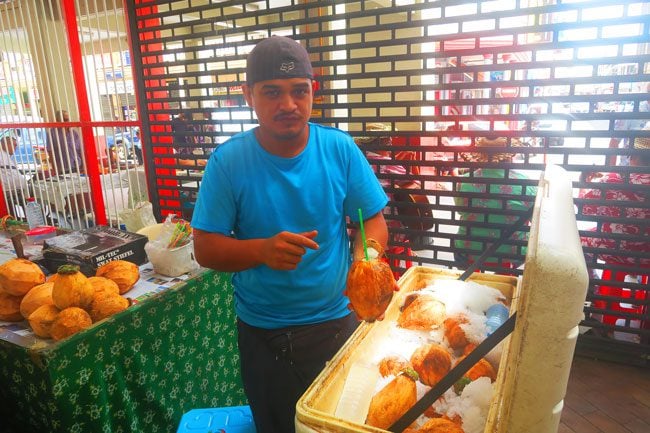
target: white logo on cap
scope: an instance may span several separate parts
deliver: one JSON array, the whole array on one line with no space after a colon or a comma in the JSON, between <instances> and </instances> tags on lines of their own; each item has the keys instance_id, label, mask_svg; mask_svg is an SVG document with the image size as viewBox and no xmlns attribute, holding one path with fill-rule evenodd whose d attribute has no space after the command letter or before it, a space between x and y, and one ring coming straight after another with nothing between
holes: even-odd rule
<instances>
[{"instance_id":1,"label":"white logo on cap","mask_svg":"<svg viewBox=\"0 0 650 433\"><path fill-rule=\"evenodd\" d=\"M280 69L283 72L288 72L296 68L294 62L289 62L287 63L282 63Z\"/></svg>"}]
</instances>

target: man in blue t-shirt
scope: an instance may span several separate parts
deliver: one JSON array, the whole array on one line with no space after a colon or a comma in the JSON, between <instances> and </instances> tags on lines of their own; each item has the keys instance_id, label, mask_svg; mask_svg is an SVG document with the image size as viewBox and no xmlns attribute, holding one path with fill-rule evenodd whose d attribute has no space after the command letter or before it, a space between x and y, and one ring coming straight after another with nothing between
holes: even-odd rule
<instances>
[{"instance_id":1,"label":"man in blue t-shirt","mask_svg":"<svg viewBox=\"0 0 650 433\"><path fill-rule=\"evenodd\" d=\"M259 127L234 136L216 149L210 158L202 181L192 221L196 258L202 266L233 273L241 368L244 387L259 432L294 432L295 405L298 399L359 324L348 308L348 300L344 295L347 274L352 260L345 218L357 223L359 208L363 214L366 236L386 246L388 233L382 210L387 202L387 197L365 158L348 134L337 129L308 123L313 102L312 83L313 73L307 51L291 38L273 36L259 42L248 56L244 96L257 115ZM354 242L354 259L364 257L360 235Z\"/></svg>"}]
</instances>

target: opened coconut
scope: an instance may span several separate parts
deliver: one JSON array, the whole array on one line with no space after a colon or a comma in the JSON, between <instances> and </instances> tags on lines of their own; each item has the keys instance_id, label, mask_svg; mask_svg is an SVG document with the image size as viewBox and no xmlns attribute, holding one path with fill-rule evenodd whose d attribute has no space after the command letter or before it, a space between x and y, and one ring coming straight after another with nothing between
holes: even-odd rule
<instances>
[{"instance_id":1,"label":"opened coconut","mask_svg":"<svg viewBox=\"0 0 650 433\"><path fill-rule=\"evenodd\" d=\"M119 290L119 294L123 294L129 291L139 279L139 267L133 263L123 260L113 260L99 267L96 272L96 276L107 278L117 283Z\"/></svg>"},{"instance_id":2,"label":"opened coconut","mask_svg":"<svg viewBox=\"0 0 650 433\"><path fill-rule=\"evenodd\" d=\"M93 276L88 278L88 280L94 288L95 293L100 292L107 294L112 294L119 295L120 292L118 284L112 280L104 277Z\"/></svg>"},{"instance_id":3,"label":"opened coconut","mask_svg":"<svg viewBox=\"0 0 650 433\"><path fill-rule=\"evenodd\" d=\"M353 262L347 276L347 285L345 293L350 301L349 308L354 311L359 319L372 322L377 319L381 319L392 298L394 293L398 288L391 269L389 265L381 259L383 255L383 248L375 241L369 238L368 245L379 253L377 258L366 259Z\"/></svg>"},{"instance_id":4,"label":"opened coconut","mask_svg":"<svg viewBox=\"0 0 650 433\"><path fill-rule=\"evenodd\" d=\"M31 289L37 285L44 283L46 279L45 274L38 265L26 259L20 258L14 258L0 265L0 286L4 292L14 296L23 296Z\"/></svg>"},{"instance_id":5,"label":"opened coconut","mask_svg":"<svg viewBox=\"0 0 650 433\"><path fill-rule=\"evenodd\" d=\"M43 304L35 310L32 313L28 318L29 324L35 335L44 338L51 338L51 328L54 321L57 317L60 311L57 307L52 304Z\"/></svg>"},{"instance_id":6,"label":"opened coconut","mask_svg":"<svg viewBox=\"0 0 650 433\"><path fill-rule=\"evenodd\" d=\"M53 284L52 295L53 303L60 309L65 309L69 307L73 307L88 308L92 302L95 290L84 274L80 272L78 265L61 265L57 271L57 277Z\"/></svg>"},{"instance_id":7,"label":"opened coconut","mask_svg":"<svg viewBox=\"0 0 650 433\"><path fill-rule=\"evenodd\" d=\"M0 320L11 322L17 322L23 320L23 317L20 312L20 305L22 298L21 296L13 296L8 293L0 291Z\"/></svg>"},{"instance_id":8,"label":"opened coconut","mask_svg":"<svg viewBox=\"0 0 650 433\"><path fill-rule=\"evenodd\" d=\"M96 322L101 320L126 309L129 305L129 300L117 294L111 294L99 291L95 293L95 297L90 307L89 312L93 321Z\"/></svg>"},{"instance_id":9,"label":"opened coconut","mask_svg":"<svg viewBox=\"0 0 650 433\"><path fill-rule=\"evenodd\" d=\"M39 307L46 304L53 305L52 294L54 283L52 282L46 282L32 288L22 299L20 306L20 312L25 319L28 319L33 312Z\"/></svg>"},{"instance_id":10,"label":"opened coconut","mask_svg":"<svg viewBox=\"0 0 650 433\"><path fill-rule=\"evenodd\" d=\"M78 307L69 307L59 312L52 324L50 330L51 337L57 341L68 337L80 331L92 326L92 320L88 312Z\"/></svg>"}]
</instances>

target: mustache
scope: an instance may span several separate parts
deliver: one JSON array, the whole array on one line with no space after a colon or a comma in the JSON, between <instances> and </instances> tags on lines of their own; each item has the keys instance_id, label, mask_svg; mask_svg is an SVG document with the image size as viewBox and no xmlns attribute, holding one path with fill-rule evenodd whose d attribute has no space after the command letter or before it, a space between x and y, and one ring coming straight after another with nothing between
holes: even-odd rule
<instances>
[{"instance_id":1,"label":"mustache","mask_svg":"<svg viewBox=\"0 0 650 433\"><path fill-rule=\"evenodd\" d=\"M278 121L289 120L300 120L301 116L298 114L294 112L289 112L291 113L281 113L275 116L274 115L274 120Z\"/></svg>"}]
</instances>

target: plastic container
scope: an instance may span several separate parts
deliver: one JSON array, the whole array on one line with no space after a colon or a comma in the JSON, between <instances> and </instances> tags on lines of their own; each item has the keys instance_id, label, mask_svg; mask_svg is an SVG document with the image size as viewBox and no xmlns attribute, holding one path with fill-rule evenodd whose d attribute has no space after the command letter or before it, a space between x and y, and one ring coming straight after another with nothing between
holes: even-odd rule
<instances>
[{"instance_id":1,"label":"plastic container","mask_svg":"<svg viewBox=\"0 0 650 433\"><path fill-rule=\"evenodd\" d=\"M26 199L25 213L29 228L33 229L37 227L46 225L43 211L40 205L33 196Z\"/></svg>"},{"instance_id":2,"label":"plastic container","mask_svg":"<svg viewBox=\"0 0 650 433\"><path fill-rule=\"evenodd\" d=\"M565 170L558 166L549 165L546 169L540 181L533 215L523 276L519 278L479 273L474 273L468 278L501 290L507 300L511 300L510 310L518 313L514 331L504 342L492 400L483 433L557 433L578 333L578 326L584 315L583 307L589 280L575 218L571 180ZM334 414L352 364L371 357L378 341L389 332L390 321L394 321L408 292L426 287L433 279L458 278L461 272L418 266L407 270L398 283L400 290L393 298L382 321L361 324L298 401L296 415L296 433L372 433L384 431L364 424L343 419Z\"/></svg>"},{"instance_id":3,"label":"plastic container","mask_svg":"<svg viewBox=\"0 0 650 433\"><path fill-rule=\"evenodd\" d=\"M508 319L509 315L509 310L504 304L498 303L491 306L487 309L486 314L487 319L486 321L487 335L490 335L494 332Z\"/></svg>"},{"instance_id":4,"label":"plastic container","mask_svg":"<svg viewBox=\"0 0 650 433\"><path fill-rule=\"evenodd\" d=\"M342 397L347 400L346 392L351 378L355 389L362 386L354 376L362 376L364 382L372 380L372 375L367 370L360 373L354 370L357 365L367 365L374 356L378 345L385 345L384 336L391 334L391 330L400 313L400 307L411 292L421 289L439 280L456 280L463 271L416 266L408 269L398 281L399 288L385 313L384 320L371 323L363 322L324 369L297 403L296 433L377 433L385 430L364 425L369 402L360 400L353 403L359 413L349 417L349 411L341 412ZM468 280L499 290L508 302L516 296L518 281L517 277L477 273L471 275ZM372 398L372 390L367 397ZM507 347L508 341L502 343ZM366 390L351 394L359 394Z\"/></svg>"},{"instance_id":5,"label":"plastic container","mask_svg":"<svg viewBox=\"0 0 650 433\"><path fill-rule=\"evenodd\" d=\"M158 224L147 226L140 229L135 233L140 234L147 236L149 241L153 241L157 239L161 232L164 224L162 223L158 223Z\"/></svg>"},{"instance_id":6,"label":"plastic container","mask_svg":"<svg viewBox=\"0 0 650 433\"><path fill-rule=\"evenodd\" d=\"M178 428L177 433L256 433L256 429L254 423L251 411L249 406L236 406L231 407L200 409L193 409L183 415Z\"/></svg>"},{"instance_id":7,"label":"plastic container","mask_svg":"<svg viewBox=\"0 0 650 433\"><path fill-rule=\"evenodd\" d=\"M28 242L32 244L43 244L44 240L57 236L56 227L50 226L40 226L29 230L24 233Z\"/></svg>"},{"instance_id":8,"label":"plastic container","mask_svg":"<svg viewBox=\"0 0 650 433\"><path fill-rule=\"evenodd\" d=\"M144 248L147 256L152 265L155 272L161 275L171 277L175 277L195 270L200 267L194 257L194 251L193 242L191 241L184 245L176 248L169 249L163 244L154 241L150 241L146 243Z\"/></svg>"}]
</instances>

